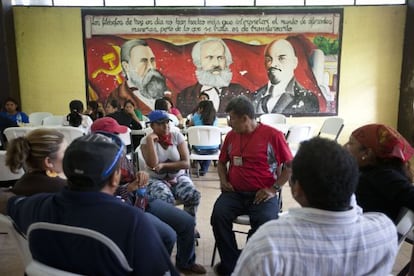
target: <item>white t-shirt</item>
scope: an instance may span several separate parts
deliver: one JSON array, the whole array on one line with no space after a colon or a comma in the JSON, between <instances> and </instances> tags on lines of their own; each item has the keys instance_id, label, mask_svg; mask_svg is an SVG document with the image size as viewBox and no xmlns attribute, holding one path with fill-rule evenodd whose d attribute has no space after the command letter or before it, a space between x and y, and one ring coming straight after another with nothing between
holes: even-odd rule
<instances>
[{"instance_id":1,"label":"white t-shirt","mask_svg":"<svg viewBox=\"0 0 414 276\"><path fill-rule=\"evenodd\" d=\"M165 149L158 143L154 143L156 153L158 157L159 162L162 163L175 162L180 160L180 154L178 150L178 145L186 141L184 137L180 132L171 131L172 141L173 145ZM151 178L162 179L170 180L176 177L185 173L184 169L173 172L163 173L158 173L151 170L147 166L146 170L149 174ZM143 144L147 144L148 135L143 137L141 141L141 145Z\"/></svg>"}]
</instances>

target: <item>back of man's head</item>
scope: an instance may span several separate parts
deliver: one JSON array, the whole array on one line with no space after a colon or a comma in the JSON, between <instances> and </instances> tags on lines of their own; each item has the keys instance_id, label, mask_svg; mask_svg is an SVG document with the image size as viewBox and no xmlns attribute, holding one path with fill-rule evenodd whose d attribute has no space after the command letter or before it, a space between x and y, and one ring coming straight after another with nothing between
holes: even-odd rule
<instances>
[{"instance_id":1,"label":"back of man's head","mask_svg":"<svg viewBox=\"0 0 414 276\"><path fill-rule=\"evenodd\" d=\"M227 105L225 110L227 113L232 112L237 115L240 116L247 115L249 118L254 119L255 115L254 107L251 101L245 96L241 95L231 99Z\"/></svg>"},{"instance_id":2,"label":"back of man's head","mask_svg":"<svg viewBox=\"0 0 414 276\"><path fill-rule=\"evenodd\" d=\"M291 179L294 183L296 180L303 190L310 207L333 211L342 211L350 208L350 200L351 196L355 191L358 181L358 168L354 158L340 145L334 141L317 137L302 143L292 163L292 174Z\"/></svg>"},{"instance_id":3,"label":"back of man's head","mask_svg":"<svg viewBox=\"0 0 414 276\"><path fill-rule=\"evenodd\" d=\"M124 145L118 136L110 134L101 134L97 133L80 137L74 140L66 149L63 161L63 169L65 174L68 179L68 185L71 190L84 191L100 191L119 166L119 161L124 152Z\"/></svg>"}]
</instances>

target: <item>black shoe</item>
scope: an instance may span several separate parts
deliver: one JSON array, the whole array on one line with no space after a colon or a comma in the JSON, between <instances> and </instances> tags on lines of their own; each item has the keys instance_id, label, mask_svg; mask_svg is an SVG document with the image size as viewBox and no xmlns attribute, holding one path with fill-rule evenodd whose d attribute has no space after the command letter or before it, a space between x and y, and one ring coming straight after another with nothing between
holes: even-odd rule
<instances>
[{"instance_id":1,"label":"black shoe","mask_svg":"<svg viewBox=\"0 0 414 276\"><path fill-rule=\"evenodd\" d=\"M203 171L199 171L199 175L202 176L206 175L205 174L205 172Z\"/></svg>"},{"instance_id":2,"label":"black shoe","mask_svg":"<svg viewBox=\"0 0 414 276\"><path fill-rule=\"evenodd\" d=\"M221 262L220 262L216 264L213 268L214 273L219 276L226 276L230 275L230 273L226 273L223 268L221 264Z\"/></svg>"}]
</instances>

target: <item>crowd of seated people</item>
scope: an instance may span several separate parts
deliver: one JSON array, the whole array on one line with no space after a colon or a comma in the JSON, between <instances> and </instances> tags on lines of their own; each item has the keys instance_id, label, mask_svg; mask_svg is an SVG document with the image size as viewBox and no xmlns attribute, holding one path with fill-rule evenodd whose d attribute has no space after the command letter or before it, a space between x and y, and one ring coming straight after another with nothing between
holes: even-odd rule
<instances>
[{"instance_id":1,"label":"crowd of seated people","mask_svg":"<svg viewBox=\"0 0 414 276\"><path fill-rule=\"evenodd\" d=\"M398 250L396 228L398 214L403 206L414 211L414 189L410 163L414 149L394 128L380 124L368 124L354 130L344 146L322 138L314 138L303 143L293 159L283 133L255 120L254 107L248 98L240 96L229 101L226 110L232 130L227 134L222 145L217 168L221 193L214 204L211 216L211 224L221 261L214 268L216 275L334 275L338 274L361 275L367 274L386 275L391 272ZM118 207L119 203L108 199L104 208L121 208L134 222L139 218L145 226L145 235L156 236L153 244L162 244L162 250L145 250L160 257L163 264L156 268L147 260L144 271L169 271L173 275L179 272L186 274L206 274L205 268L196 262L195 243L197 236L196 217L201 195L188 175L189 163L188 147L182 132L170 131L171 111L172 105L166 97L156 101L155 110L145 115L136 110L132 102L126 102L121 110L115 99L106 104L106 117L93 103L84 115L82 101L71 101L68 122L74 126L82 126L85 119L92 133L75 140L79 148L65 142L62 134L51 129L37 129L25 136L10 141L7 150L6 163L13 172L23 167L26 172L7 193L7 198L13 195L30 197L20 202L14 197L8 201L7 210L0 210L10 215L25 232L29 224L45 213L43 208L53 200L71 199L80 194L86 199L89 192L100 193L96 199L117 194L128 208ZM65 166L65 150L69 147L74 152L99 156L100 166L108 165L107 159L113 158L111 168L99 184L92 179L79 178L72 167ZM151 131L139 143L146 166L137 172L132 162L128 160L116 135L126 132L127 128L140 129L145 118ZM215 110L208 99L203 99L197 105L187 126L206 125L217 125ZM246 245L243 250L238 249L232 228L233 220L241 214L249 214L251 227ZM288 181L293 197L301 206L278 218L280 189ZM147 204L142 212L136 205L137 197L135 190L146 187ZM94 217L94 226L98 231L110 226ZM177 246L175 266L169 261L175 242ZM105 145L106 150L92 153L86 148ZM369 265L343 265L369 259ZM131 263L137 266L144 260L135 260L130 256ZM208 171L209 161L202 165L202 172ZM353 193L360 208L351 204ZM178 201L184 204L184 211L174 205ZM362 241L379 241L369 242L360 247L353 246ZM293 240L302 246L292 246L287 240ZM110 237L119 241L116 234ZM78 155L72 155L75 161ZM43 192L53 193L47 196Z\"/></svg>"}]
</instances>

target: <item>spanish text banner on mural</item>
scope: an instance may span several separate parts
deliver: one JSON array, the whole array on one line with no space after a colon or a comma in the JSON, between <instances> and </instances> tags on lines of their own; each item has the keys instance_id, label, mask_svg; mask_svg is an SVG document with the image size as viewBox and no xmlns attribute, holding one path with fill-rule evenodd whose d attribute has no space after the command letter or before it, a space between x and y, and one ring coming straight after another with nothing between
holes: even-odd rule
<instances>
[{"instance_id":1,"label":"spanish text banner on mural","mask_svg":"<svg viewBox=\"0 0 414 276\"><path fill-rule=\"evenodd\" d=\"M139 99L138 107L147 112L153 108L154 99L164 95L165 90L170 91L173 100L186 116L196 105L199 94L205 90L215 104L220 116L225 116L224 105L232 97L242 94L250 98L254 104L256 113L282 113L289 116L300 116L337 115L342 21L342 9L316 10L307 9L299 10L239 9L233 10L224 10L220 12L209 10L204 11L187 9L183 12L176 10L157 12L157 10L124 11L120 10L103 14L95 10L83 10L83 16L88 92L88 98L104 103L118 91L120 103L128 99ZM121 48L127 40L144 40L153 53L156 63L153 69L164 79L165 85L151 85L151 77L143 75L133 77L125 64L121 62ZM204 56L217 57L210 53L214 47L213 42L218 40L222 44L224 61L209 68L202 64ZM123 94L119 92L121 87L128 88ZM201 48L196 51L194 46L201 43Z\"/></svg>"}]
</instances>

